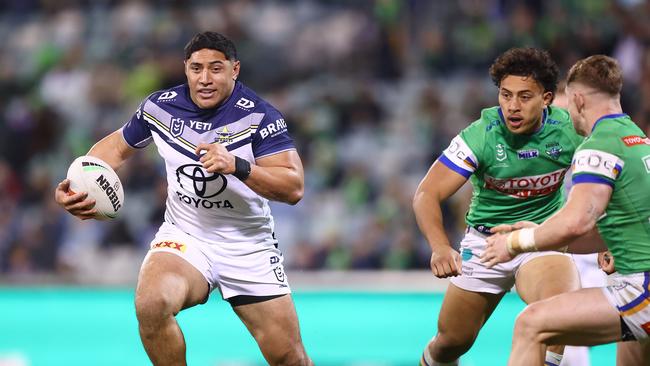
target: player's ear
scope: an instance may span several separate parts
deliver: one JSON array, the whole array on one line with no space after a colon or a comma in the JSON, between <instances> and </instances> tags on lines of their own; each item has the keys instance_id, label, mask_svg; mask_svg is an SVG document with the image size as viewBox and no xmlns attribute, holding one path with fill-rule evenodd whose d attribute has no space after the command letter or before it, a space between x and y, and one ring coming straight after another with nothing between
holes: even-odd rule
<instances>
[{"instance_id":1,"label":"player's ear","mask_svg":"<svg viewBox=\"0 0 650 366\"><path fill-rule=\"evenodd\" d=\"M235 80L237 79L240 71L240 61L238 60L234 61L233 62L233 68L232 79Z\"/></svg>"},{"instance_id":2,"label":"player's ear","mask_svg":"<svg viewBox=\"0 0 650 366\"><path fill-rule=\"evenodd\" d=\"M550 91L548 91L543 94L543 100L545 105L547 106L551 104L554 98L554 93Z\"/></svg>"}]
</instances>

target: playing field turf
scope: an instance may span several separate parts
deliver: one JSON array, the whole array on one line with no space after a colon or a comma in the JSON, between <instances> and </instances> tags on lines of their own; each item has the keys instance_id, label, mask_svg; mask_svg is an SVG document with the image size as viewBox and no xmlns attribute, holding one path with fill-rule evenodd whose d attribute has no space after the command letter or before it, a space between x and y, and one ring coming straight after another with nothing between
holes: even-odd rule
<instances>
[{"instance_id":1,"label":"playing field turf","mask_svg":"<svg viewBox=\"0 0 650 366\"><path fill-rule=\"evenodd\" d=\"M105 289L65 287L0 288L0 365L64 366L137 365L150 364L140 343L134 311L132 289ZM405 365L416 366L423 346L433 334L442 298L440 293L406 293L298 291L295 296L305 344L316 365ZM265 365L264 361L252 339L226 303L214 295L208 303L183 312L178 318L187 340L188 365ZM508 355L514 318L524 305L516 295L508 294L486 325L473 348L463 359L463 366L505 364ZM608 345L592 348L591 353L593 366L613 365L615 346Z\"/></svg>"}]
</instances>

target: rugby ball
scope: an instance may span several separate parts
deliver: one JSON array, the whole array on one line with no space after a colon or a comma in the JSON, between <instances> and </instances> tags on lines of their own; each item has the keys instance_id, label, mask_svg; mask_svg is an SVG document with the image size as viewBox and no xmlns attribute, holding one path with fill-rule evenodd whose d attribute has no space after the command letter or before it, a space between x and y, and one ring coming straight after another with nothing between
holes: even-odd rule
<instances>
[{"instance_id":1,"label":"rugby ball","mask_svg":"<svg viewBox=\"0 0 650 366\"><path fill-rule=\"evenodd\" d=\"M96 157L90 156L81 156L74 160L70 166L67 173L67 177L70 181L70 189L73 194L79 192L88 192L88 198L96 200L95 208L97 212L94 218L101 220L115 219L124 202L124 191L120 180L118 176L108 163Z\"/></svg>"}]
</instances>

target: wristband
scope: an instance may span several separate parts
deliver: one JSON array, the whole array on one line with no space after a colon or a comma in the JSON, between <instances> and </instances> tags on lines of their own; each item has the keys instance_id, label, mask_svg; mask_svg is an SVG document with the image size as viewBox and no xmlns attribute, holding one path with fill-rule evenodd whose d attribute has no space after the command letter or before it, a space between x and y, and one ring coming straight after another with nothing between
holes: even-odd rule
<instances>
[{"instance_id":1,"label":"wristband","mask_svg":"<svg viewBox=\"0 0 650 366\"><path fill-rule=\"evenodd\" d=\"M232 174L241 181L245 181L249 176L251 172L251 164L246 160L237 156L235 156L235 172Z\"/></svg>"},{"instance_id":2,"label":"wristband","mask_svg":"<svg viewBox=\"0 0 650 366\"><path fill-rule=\"evenodd\" d=\"M513 256L523 252L529 252L538 251L538 248L536 246L534 236L534 228L524 228L526 229L517 230L510 233L507 238L506 243L506 247L509 253Z\"/></svg>"}]
</instances>

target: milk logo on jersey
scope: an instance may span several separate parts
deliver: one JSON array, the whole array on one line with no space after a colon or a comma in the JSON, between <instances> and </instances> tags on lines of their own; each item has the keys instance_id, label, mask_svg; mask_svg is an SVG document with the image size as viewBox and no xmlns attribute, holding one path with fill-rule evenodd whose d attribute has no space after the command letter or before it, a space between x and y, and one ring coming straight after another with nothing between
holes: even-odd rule
<instances>
[{"instance_id":1,"label":"milk logo on jersey","mask_svg":"<svg viewBox=\"0 0 650 366\"><path fill-rule=\"evenodd\" d=\"M176 171L177 183L187 192L176 192L179 199L186 204L199 208L201 207L207 209L233 208L233 206L227 199L219 200L214 198L223 192L227 186L227 180L225 176L221 174L214 174L206 172L200 164L187 164L179 167Z\"/></svg>"},{"instance_id":2,"label":"milk logo on jersey","mask_svg":"<svg viewBox=\"0 0 650 366\"><path fill-rule=\"evenodd\" d=\"M506 151L504 145L499 143L499 144L496 145L496 160L499 161L503 161L507 159Z\"/></svg>"},{"instance_id":3,"label":"milk logo on jersey","mask_svg":"<svg viewBox=\"0 0 650 366\"><path fill-rule=\"evenodd\" d=\"M260 130L259 131L261 138L264 139L269 136L273 137L278 135L287 131L287 125L283 118L278 119L273 123L268 124L268 125Z\"/></svg>"},{"instance_id":4,"label":"milk logo on jersey","mask_svg":"<svg viewBox=\"0 0 650 366\"><path fill-rule=\"evenodd\" d=\"M537 158L540 152L536 149L527 149L525 150L517 150L518 158L519 159L523 160Z\"/></svg>"},{"instance_id":5,"label":"milk logo on jersey","mask_svg":"<svg viewBox=\"0 0 650 366\"><path fill-rule=\"evenodd\" d=\"M558 160L560 155L563 150L562 146L558 143L557 142L553 143L550 143L546 144L546 148L545 153L549 156L555 160Z\"/></svg>"},{"instance_id":6,"label":"milk logo on jersey","mask_svg":"<svg viewBox=\"0 0 650 366\"><path fill-rule=\"evenodd\" d=\"M217 131L217 134L215 142L222 144L228 143L232 143L233 141L233 133L228 130L227 126L224 126L221 130Z\"/></svg>"},{"instance_id":7,"label":"milk logo on jersey","mask_svg":"<svg viewBox=\"0 0 650 366\"><path fill-rule=\"evenodd\" d=\"M156 99L159 101L170 101L172 100L178 95L177 92L173 91L166 91L168 92L164 92Z\"/></svg>"},{"instance_id":8,"label":"milk logo on jersey","mask_svg":"<svg viewBox=\"0 0 650 366\"><path fill-rule=\"evenodd\" d=\"M500 178L484 175L485 183L485 187L516 198L524 198L547 195L557 191L562 185L567 169L563 168L549 173L531 176L504 178Z\"/></svg>"},{"instance_id":9,"label":"milk logo on jersey","mask_svg":"<svg viewBox=\"0 0 650 366\"><path fill-rule=\"evenodd\" d=\"M600 175L614 180L618 177L625 163L615 155L598 150L590 149L585 149L577 152L576 153L573 160L573 170L574 174L584 173Z\"/></svg>"},{"instance_id":10,"label":"milk logo on jersey","mask_svg":"<svg viewBox=\"0 0 650 366\"><path fill-rule=\"evenodd\" d=\"M173 137L179 137L183 132L185 124L184 120L180 118L171 118L170 132Z\"/></svg>"},{"instance_id":11,"label":"milk logo on jersey","mask_svg":"<svg viewBox=\"0 0 650 366\"><path fill-rule=\"evenodd\" d=\"M236 102L235 106L238 108L246 110L249 110L255 107L255 103L252 101L248 99L242 97Z\"/></svg>"}]
</instances>

